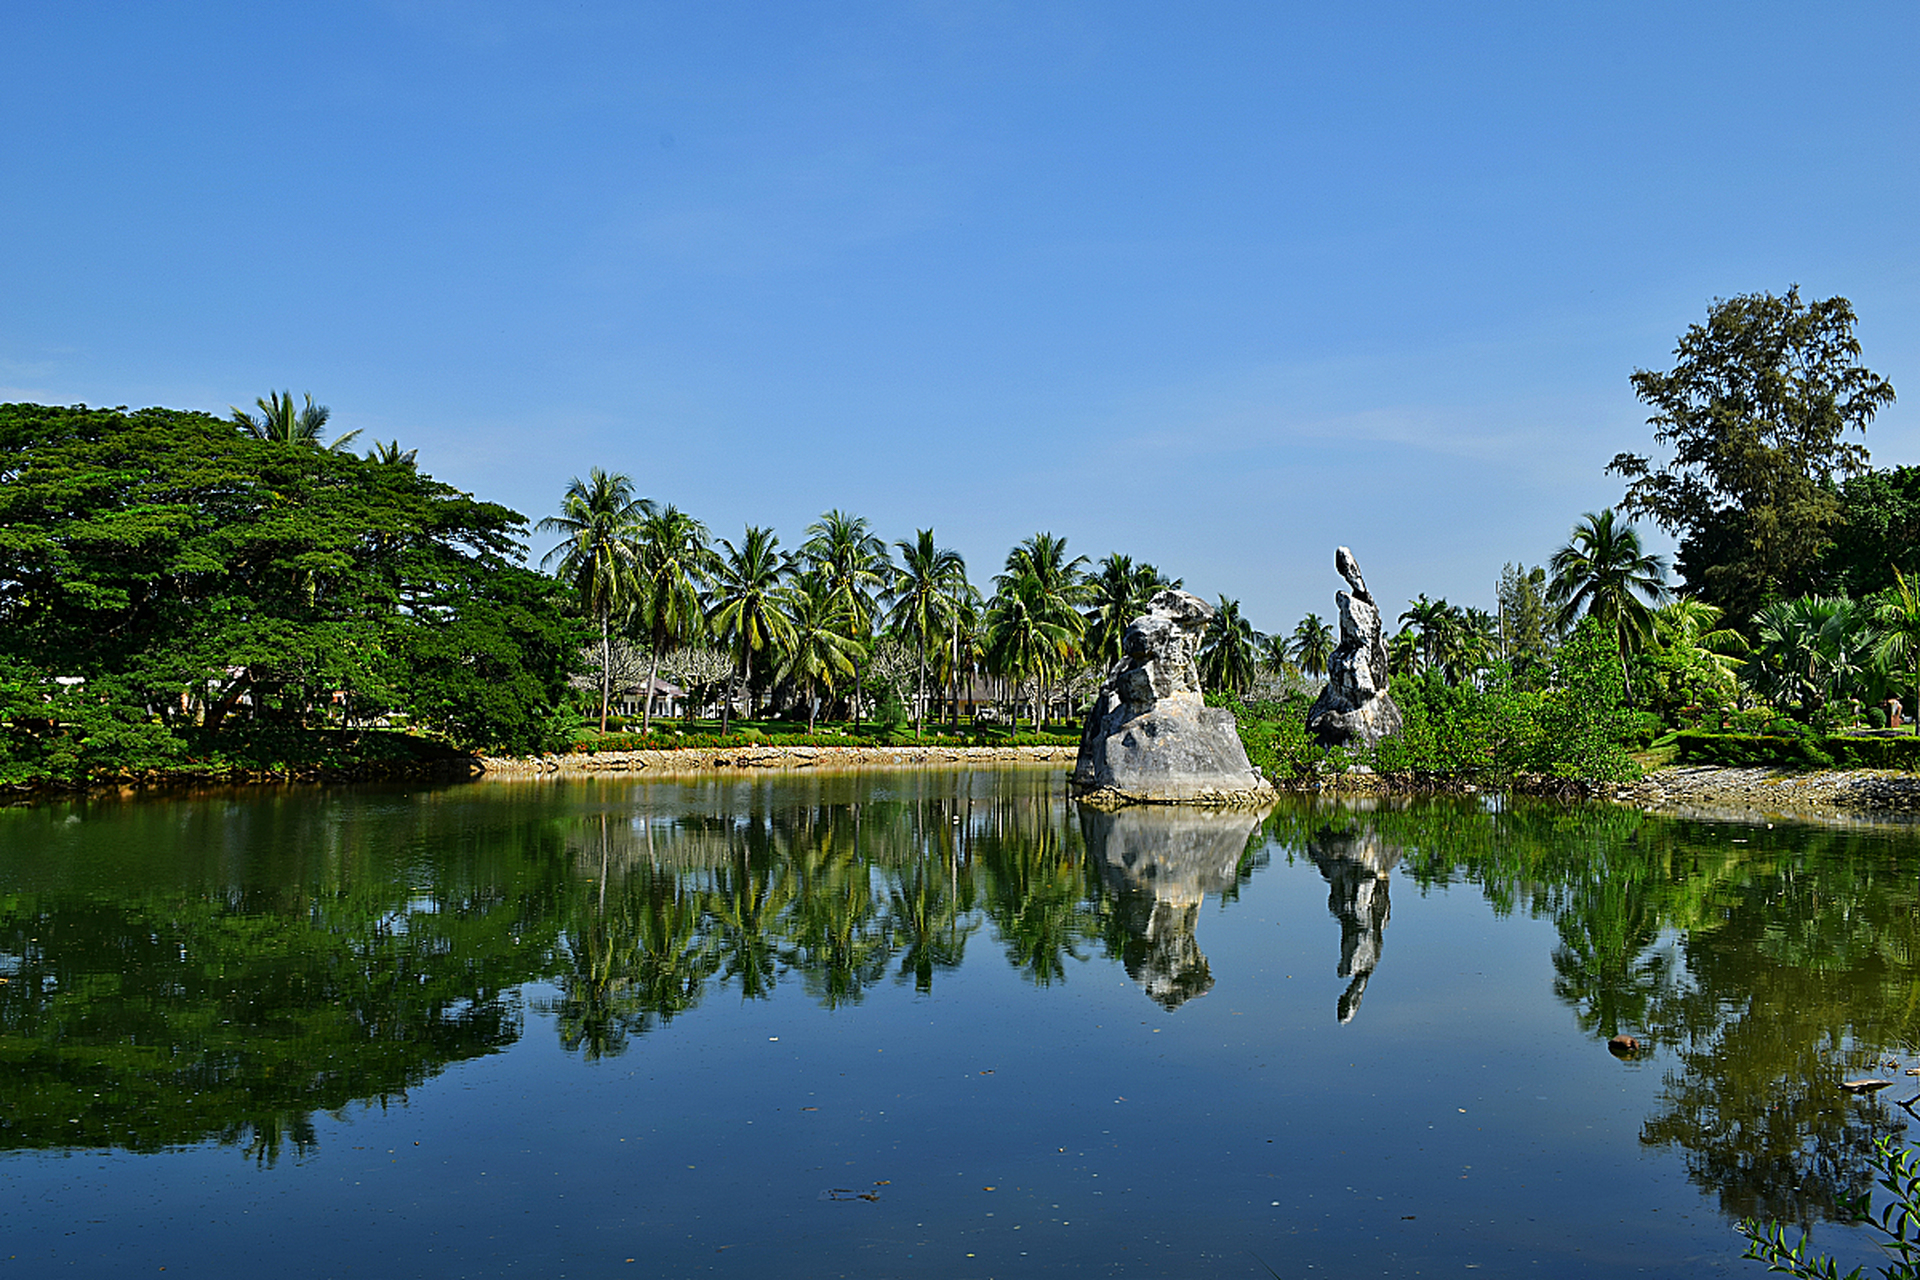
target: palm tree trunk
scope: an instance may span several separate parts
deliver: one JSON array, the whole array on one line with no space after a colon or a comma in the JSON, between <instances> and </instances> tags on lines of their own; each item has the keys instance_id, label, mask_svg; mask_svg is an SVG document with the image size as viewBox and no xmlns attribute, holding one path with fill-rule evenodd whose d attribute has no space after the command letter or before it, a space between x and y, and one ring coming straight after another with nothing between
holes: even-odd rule
<instances>
[{"instance_id":1,"label":"palm tree trunk","mask_svg":"<svg viewBox=\"0 0 1920 1280\"><path fill-rule=\"evenodd\" d=\"M602 644L602 698L599 721L599 732L605 734L610 698L610 616L604 611L601 616Z\"/></svg>"},{"instance_id":2,"label":"palm tree trunk","mask_svg":"<svg viewBox=\"0 0 1920 1280\"><path fill-rule=\"evenodd\" d=\"M923 628L919 633L917 648L917 688L915 713L916 739L921 738L924 722L925 698L925 632Z\"/></svg>"},{"instance_id":3,"label":"palm tree trunk","mask_svg":"<svg viewBox=\"0 0 1920 1280\"><path fill-rule=\"evenodd\" d=\"M651 718L651 711L662 645L660 634L656 632L650 664L648 685L645 691L645 704L643 714L643 734L650 732Z\"/></svg>"}]
</instances>

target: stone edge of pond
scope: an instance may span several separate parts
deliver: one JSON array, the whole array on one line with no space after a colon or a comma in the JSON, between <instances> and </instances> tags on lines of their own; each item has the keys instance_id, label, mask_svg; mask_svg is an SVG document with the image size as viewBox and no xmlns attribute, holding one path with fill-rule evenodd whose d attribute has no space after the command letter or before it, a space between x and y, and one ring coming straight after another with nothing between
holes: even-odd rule
<instances>
[{"instance_id":1,"label":"stone edge of pond","mask_svg":"<svg viewBox=\"0 0 1920 1280\"><path fill-rule=\"evenodd\" d=\"M887 747L838 747L755 745L719 748L645 749L592 752L556 753L531 757L478 757L482 777L504 777L644 772L657 773L701 773L724 769L753 770L834 769L914 765L1072 762L1077 756L1077 746L962 747L935 745L911 745Z\"/></svg>"}]
</instances>

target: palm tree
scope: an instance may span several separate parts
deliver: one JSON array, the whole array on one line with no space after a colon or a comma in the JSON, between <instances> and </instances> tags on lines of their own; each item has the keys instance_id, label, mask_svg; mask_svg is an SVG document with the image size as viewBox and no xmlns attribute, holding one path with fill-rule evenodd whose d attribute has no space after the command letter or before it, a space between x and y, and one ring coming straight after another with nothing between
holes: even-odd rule
<instances>
[{"instance_id":1,"label":"palm tree","mask_svg":"<svg viewBox=\"0 0 1920 1280\"><path fill-rule=\"evenodd\" d=\"M1597 618L1613 635L1625 669L1630 653L1643 646L1653 633L1652 611L1640 596L1657 605L1667 597L1666 566L1663 558L1644 552L1635 526L1617 524L1614 509L1608 508L1596 513L1586 513L1572 531L1570 541L1554 553L1548 564L1552 575L1547 599L1558 608L1558 621L1567 631L1581 614ZM1626 690L1629 701L1633 698L1629 676Z\"/></svg>"},{"instance_id":2,"label":"palm tree","mask_svg":"<svg viewBox=\"0 0 1920 1280\"><path fill-rule=\"evenodd\" d=\"M1035 730L1039 730L1049 684L1079 657L1088 619L1078 611L1089 602L1093 590L1085 577L1086 556L1067 557L1067 539L1040 531L1010 550L1002 573L995 577L996 599L1007 598L1000 631L1003 642L1022 632L1026 639L1010 648L990 640L990 645L1004 656L1027 651L1030 659L1014 667L1001 666L1002 672L1032 677L1036 686Z\"/></svg>"},{"instance_id":3,"label":"palm tree","mask_svg":"<svg viewBox=\"0 0 1920 1280\"><path fill-rule=\"evenodd\" d=\"M653 692L663 654L695 640L706 630L701 591L718 565L706 525L670 504L646 514L639 528L638 574L640 583L636 621L647 631L651 653L642 732L650 731Z\"/></svg>"},{"instance_id":4,"label":"palm tree","mask_svg":"<svg viewBox=\"0 0 1920 1280\"><path fill-rule=\"evenodd\" d=\"M1441 667L1448 644L1448 632L1454 623L1453 608L1444 598L1429 600L1423 591L1399 617L1399 622L1414 629L1419 651L1420 665L1423 669L1435 669ZM1402 635L1409 634L1403 627Z\"/></svg>"},{"instance_id":5,"label":"palm tree","mask_svg":"<svg viewBox=\"0 0 1920 1280\"><path fill-rule=\"evenodd\" d=\"M816 572L824 576L831 593L847 614L847 633L863 646L859 661L865 661L865 646L870 642L880 598L888 590L893 566L885 541L871 531L868 520L833 509L807 528L807 539L800 552ZM855 705L851 708L854 721L859 719L857 700L860 680L856 676L853 687Z\"/></svg>"},{"instance_id":6,"label":"palm tree","mask_svg":"<svg viewBox=\"0 0 1920 1280\"><path fill-rule=\"evenodd\" d=\"M330 416L330 408L315 404L310 393L304 393L304 406L296 412L290 392L269 392L269 397L257 398L258 416L230 405L232 421L254 438L289 445L343 452L360 433L358 430L340 435L329 445L321 445L320 433Z\"/></svg>"},{"instance_id":7,"label":"palm tree","mask_svg":"<svg viewBox=\"0 0 1920 1280\"><path fill-rule=\"evenodd\" d=\"M1244 695L1253 683L1257 655L1264 638L1240 613L1239 602L1222 595L1205 631L1200 654L1200 664L1203 678L1208 685Z\"/></svg>"},{"instance_id":8,"label":"palm tree","mask_svg":"<svg viewBox=\"0 0 1920 1280\"><path fill-rule=\"evenodd\" d=\"M1724 611L1698 598L1677 597L1655 610L1655 634L1660 646L1685 666L1700 672L1709 683L1730 694L1737 693L1739 671L1750 648L1745 638L1735 631L1720 626Z\"/></svg>"},{"instance_id":9,"label":"palm tree","mask_svg":"<svg viewBox=\"0 0 1920 1280\"><path fill-rule=\"evenodd\" d=\"M1332 628L1315 613L1310 612L1293 630L1291 646L1284 650L1299 666L1302 672L1311 677L1322 677L1327 673L1328 663L1336 646Z\"/></svg>"},{"instance_id":10,"label":"palm tree","mask_svg":"<svg viewBox=\"0 0 1920 1280\"><path fill-rule=\"evenodd\" d=\"M1124 633L1131 621L1145 612L1155 591L1173 585L1151 564L1134 565L1129 556L1113 553L1098 562L1094 576L1085 582L1091 603L1086 615L1085 650L1087 659L1104 669L1112 668L1121 658Z\"/></svg>"},{"instance_id":11,"label":"palm tree","mask_svg":"<svg viewBox=\"0 0 1920 1280\"><path fill-rule=\"evenodd\" d=\"M588 615L598 623L601 636L601 686L600 731L605 732L611 693L611 628L615 613L623 615L631 608L637 593L638 532L644 519L654 511L651 499L634 498L631 478L621 473L611 473L593 467L586 482L573 477L561 502L561 515L541 519L535 531L561 533L564 539L542 558L542 569L557 562L556 575L571 583Z\"/></svg>"},{"instance_id":12,"label":"palm tree","mask_svg":"<svg viewBox=\"0 0 1920 1280\"><path fill-rule=\"evenodd\" d=\"M374 446L365 454L367 460L381 465L398 466L411 470L416 469L417 449L402 451L396 439L388 442L375 442Z\"/></svg>"},{"instance_id":13,"label":"palm tree","mask_svg":"<svg viewBox=\"0 0 1920 1280\"><path fill-rule=\"evenodd\" d=\"M842 597L834 591L830 580L816 571L801 576L795 589L786 596L792 635L782 653L779 672L782 679L797 679L805 686L809 711L809 734L816 725L818 702L814 695L815 685L823 685L830 698L837 678L854 674L857 660L864 656L864 644L849 633L850 615Z\"/></svg>"},{"instance_id":14,"label":"palm tree","mask_svg":"<svg viewBox=\"0 0 1920 1280\"><path fill-rule=\"evenodd\" d=\"M753 653L769 649L776 655L790 645L793 626L785 611L786 595L783 583L793 570L791 559L778 551L778 536L769 528L748 525L740 547L723 539L724 556L713 570L714 599L707 620L714 634L738 646L742 696L749 718L753 709L751 687ZM732 701L729 696L723 709L723 733L729 732Z\"/></svg>"},{"instance_id":15,"label":"palm tree","mask_svg":"<svg viewBox=\"0 0 1920 1280\"><path fill-rule=\"evenodd\" d=\"M918 690L915 710L916 738L923 732L926 697L927 652L931 644L946 637L957 591L967 583L964 559L958 552L936 546L932 528L917 531L914 542L898 541L895 545L901 556L888 597L890 604L889 621L900 633L912 637L916 645Z\"/></svg>"},{"instance_id":16,"label":"palm tree","mask_svg":"<svg viewBox=\"0 0 1920 1280\"><path fill-rule=\"evenodd\" d=\"M1042 719L1044 694L1050 677L1075 653L1084 621L1079 613L1034 572L998 576L997 590L989 606L986 628L988 666L1016 683L1031 678L1035 688L1034 715L1036 731Z\"/></svg>"},{"instance_id":17,"label":"palm tree","mask_svg":"<svg viewBox=\"0 0 1920 1280\"><path fill-rule=\"evenodd\" d=\"M1920 590L1895 566L1895 584L1883 590L1875 600L1875 615L1882 632L1875 650L1876 659L1889 670L1910 663L1913 667L1917 700L1920 700ZM1920 735L1920 715L1915 715L1914 728L1915 735ZM1920 701L1916 702L1916 711L1920 713Z\"/></svg>"}]
</instances>

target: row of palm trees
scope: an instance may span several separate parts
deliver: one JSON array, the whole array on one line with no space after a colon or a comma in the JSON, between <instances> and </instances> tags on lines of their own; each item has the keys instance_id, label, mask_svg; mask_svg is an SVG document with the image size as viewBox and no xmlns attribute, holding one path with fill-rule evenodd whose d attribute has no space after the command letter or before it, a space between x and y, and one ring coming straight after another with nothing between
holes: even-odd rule
<instances>
[{"instance_id":1,"label":"row of palm trees","mask_svg":"<svg viewBox=\"0 0 1920 1280\"><path fill-rule=\"evenodd\" d=\"M812 728L822 704L844 696L856 718L863 677L883 636L912 648L916 734L924 730L930 679L947 683L957 715L959 681L972 673L992 674L1028 691L1036 723L1060 692L1118 660L1125 628L1162 587L1178 585L1152 566L1115 553L1094 564L1069 552L1066 538L1041 531L1011 549L987 596L972 585L961 553L938 544L932 528L888 545L863 518L832 509L807 528L803 544L788 552L770 527L748 526L739 541L714 537L702 522L673 506L636 496L630 476L597 469L569 484L558 515L540 521L536 531L561 535L541 563L571 584L596 631L600 655L600 726L604 732L612 701L615 644L625 639L645 645L649 666L643 731L651 728L653 687L663 658L691 645L717 644L730 656L732 689L722 699L722 731L729 730L736 700L752 715L756 672L801 694ZM1202 662L1232 684L1253 669L1259 637L1224 598Z\"/></svg>"}]
</instances>

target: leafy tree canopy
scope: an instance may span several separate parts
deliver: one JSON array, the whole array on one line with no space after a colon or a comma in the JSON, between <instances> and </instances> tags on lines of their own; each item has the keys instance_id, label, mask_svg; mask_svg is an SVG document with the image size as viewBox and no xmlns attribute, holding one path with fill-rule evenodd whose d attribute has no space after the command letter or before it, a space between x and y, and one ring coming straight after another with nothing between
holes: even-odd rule
<instances>
[{"instance_id":1,"label":"leafy tree canopy","mask_svg":"<svg viewBox=\"0 0 1920 1280\"><path fill-rule=\"evenodd\" d=\"M1664 463L1636 453L1618 453L1608 468L1629 481L1621 509L1629 516L1647 515L1682 540L1678 564L1691 591L1743 620L1766 600L1805 589L1801 579L1828 546L1841 513L1837 482L1868 467L1867 449L1848 435L1864 431L1880 407L1895 400L1893 386L1861 364L1852 305L1843 296L1803 303L1795 286L1784 295L1743 295L1713 303L1705 323L1691 326L1679 341L1671 371L1636 370L1631 379L1638 397L1651 407L1655 442L1674 451Z\"/></svg>"},{"instance_id":2,"label":"leafy tree canopy","mask_svg":"<svg viewBox=\"0 0 1920 1280\"><path fill-rule=\"evenodd\" d=\"M519 566L524 518L404 467L259 438L206 414L156 409L135 411L0 404L0 666L15 689L0 735L0 765L48 738L86 738L105 707L126 727L149 726L163 739L217 735L236 717L300 727L399 710L442 730L462 746L529 750L541 745L579 642L578 625L563 619L558 586ZM124 768L156 763L168 752L155 749L117 762ZM60 701L87 704L87 718L61 711Z\"/></svg>"}]
</instances>

